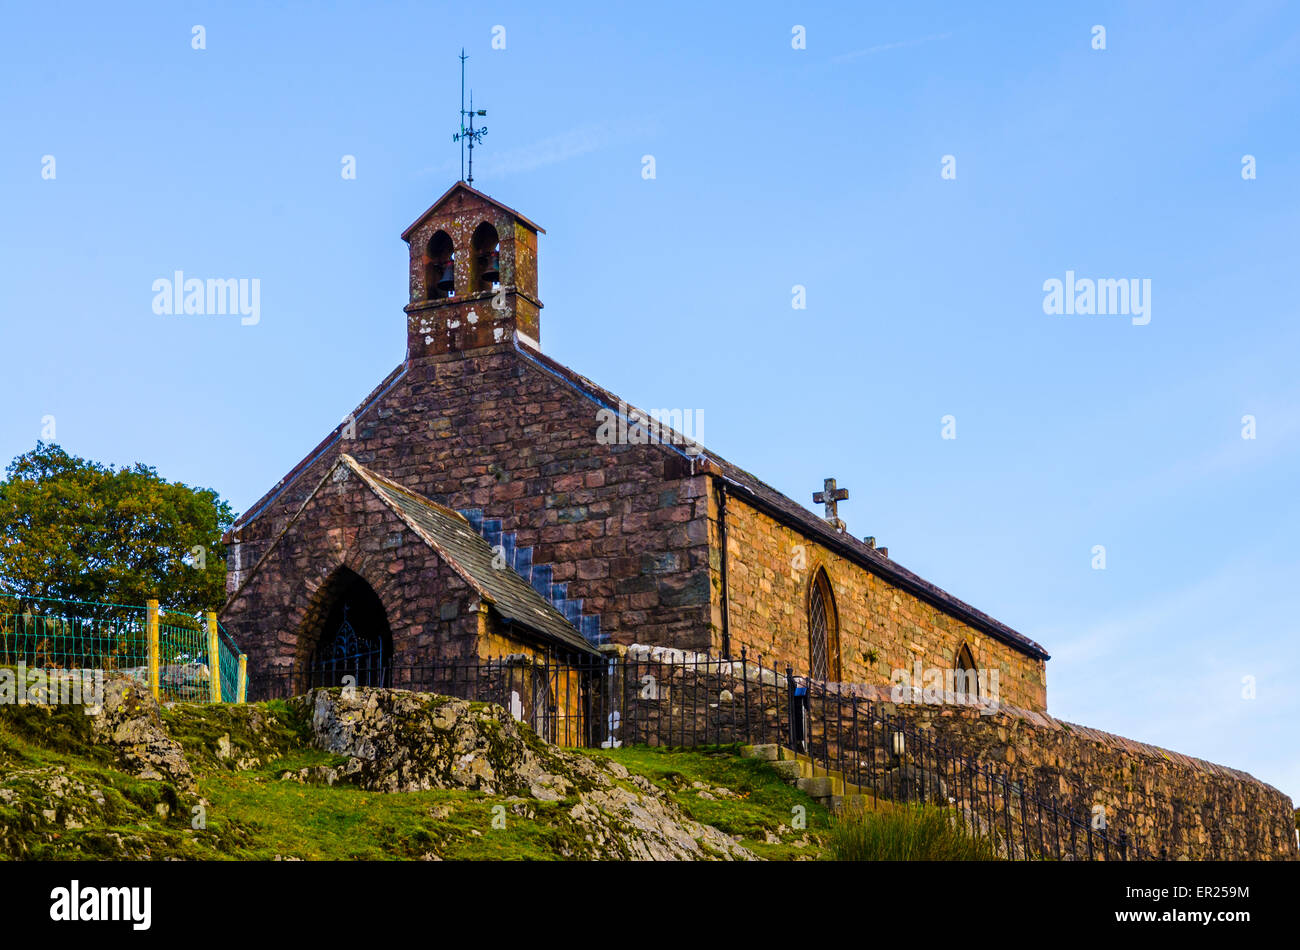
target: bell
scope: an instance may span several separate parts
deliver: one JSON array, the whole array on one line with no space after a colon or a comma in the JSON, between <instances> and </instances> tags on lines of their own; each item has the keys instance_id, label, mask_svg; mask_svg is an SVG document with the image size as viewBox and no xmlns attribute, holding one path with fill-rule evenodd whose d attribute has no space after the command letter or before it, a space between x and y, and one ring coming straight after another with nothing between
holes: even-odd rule
<instances>
[{"instance_id":1,"label":"bell","mask_svg":"<svg viewBox=\"0 0 1300 950\"><path fill-rule=\"evenodd\" d=\"M436 285L437 290L443 295L450 295L454 289L454 273L452 264L449 261L444 267L442 274Z\"/></svg>"},{"instance_id":2,"label":"bell","mask_svg":"<svg viewBox=\"0 0 1300 950\"><path fill-rule=\"evenodd\" d=\"M493 250L483 254L480 259L480 272L483 280L489 282L499 282L500 277L499 266L499 250Z\"/></svg>"}]
</instances>

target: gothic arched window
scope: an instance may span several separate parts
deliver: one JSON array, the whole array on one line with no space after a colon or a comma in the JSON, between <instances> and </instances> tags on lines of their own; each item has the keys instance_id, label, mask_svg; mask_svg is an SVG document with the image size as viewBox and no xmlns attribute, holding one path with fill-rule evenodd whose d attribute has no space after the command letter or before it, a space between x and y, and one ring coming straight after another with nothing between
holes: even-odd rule
<instances>
[{"instance_id":1,"label":"gothic arched window","mask_svg":"<svg viewBox=\"0 0 1300 950\"><path fill-rule=\"evenodd\" d=\"M455 296L454 253L453 241L445 231L439 230L430 239L425 259L425 271L424 278L426 299L443 299Z\"/></svg>"},{"instance_id":2,"label":"gothic arched window","mask_svg":"<svg viewBox=\"0 0 1300 950\"><path fill-rule=\"evenodd\" d=\"M962 643L958 648L955 658L954 693L963 694L973 700L979 698L978 673L972 651L966 643Z\"/></svg>"},{"instance_id":3,"label":"gothic arched window","mask_svg":"<svg viewBox=\"0 0 1300 950\"><path fill-rule=\"evenodd\" d=\"M812 678L835 681L840 681L838 618L831 586L824 569L818 569L810 585L808 607L810 647L810 670Z\"/></svg>"}]
</instances>

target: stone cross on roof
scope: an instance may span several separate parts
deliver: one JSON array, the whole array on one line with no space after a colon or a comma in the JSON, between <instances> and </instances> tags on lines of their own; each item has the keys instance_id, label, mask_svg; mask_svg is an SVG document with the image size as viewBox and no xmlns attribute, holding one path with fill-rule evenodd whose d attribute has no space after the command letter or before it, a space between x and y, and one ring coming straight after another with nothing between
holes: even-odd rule
<instances>
[{"instance_id":1,"label":"stone cross on roof","mask_svg":"<svg viewBox=\"0 0 1300 950\"><path fill-rule=\"evenodd\" d=\"M847 489L837 489L835 478L825 478L824 483L824 490L813 494L814 503L825 505L825 519L838 531L842 533L846 530L846 524L838 517L837 502L848 499L849 494Z\"/></svg>"}]
</instances>

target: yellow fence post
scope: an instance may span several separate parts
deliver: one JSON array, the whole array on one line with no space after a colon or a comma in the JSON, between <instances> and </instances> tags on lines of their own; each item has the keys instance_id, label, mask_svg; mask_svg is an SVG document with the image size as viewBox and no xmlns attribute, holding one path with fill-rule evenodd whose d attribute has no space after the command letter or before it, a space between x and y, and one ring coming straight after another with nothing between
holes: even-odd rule
<instances>
[{"instance_id":1,"label":"yellow fence post","mask_svg":"<svg viewBox=\"0 0 1300 950\"><path fill-rule=\"evenodd\" d=\"M160 655L159 634L159 601L155 599L150 599L146 601L147 619L148 659L148 686L153 697L157 702L160 697L159 670Z\"/></svg>"},{"instance_id":2,"label":"yellow fence post","mask_svg":"<svg viewBox=\"0 0 1300 950\"><path fill-rule=\"evenodd\" d=\"M247 666L247 656L241 653L238 660L238 703L242 704L246 702Z\"/></svg>"},{"instance_id":3,"label":"yellow fence post","mask_svg":"<svg viewBox=\"0 0 1300 950\"><path fill-rule=\"evenodd\" d=\"M220 668L220 645L218 633L218 623L216 613L210 611L206 613L207 623L209 664L210 698L211 703L222 703Z\"/></svg>"}]
</instances>

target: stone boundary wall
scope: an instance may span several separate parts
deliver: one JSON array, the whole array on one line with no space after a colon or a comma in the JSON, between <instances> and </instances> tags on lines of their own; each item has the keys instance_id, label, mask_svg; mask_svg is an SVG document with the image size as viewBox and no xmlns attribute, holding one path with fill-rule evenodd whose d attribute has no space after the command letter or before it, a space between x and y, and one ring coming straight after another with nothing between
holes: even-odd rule
<instances>
[{"instance_id":1,"label":"stone boundary wall","mask_svg":"<svg viewBox=\"0 0 1300 950\"><path fill-rule=\"evenodd\" d=\"M1004 705L991 716L965 704L890 703L889 689L871 688L887 713L897 713L921 728L932 729L939 740L1015 776L1031 778L1080 814L1091 815L1095 805L1103 805L1109 826L1125 829L1135 843L1153 854L1167 853L1169 859L1298 859L1293 804L1287 795L1245 772L1032 711Z\"/></svg>"},{"instance_id":2,"label":"stone boundary wall","mask_svg":"<svg viewBox=\"0 0 1300 950\"><path fill-rule=\"evenodd\" d=\"M609 656L622 658L603 675L598 703L605 712L605 743L615 741L624 745L681 746L725 744L751 738L755 742L782 742L789 697L785 676L772 668L738 660L722 660L700 653L662 647L612 645L601 648Z\"/></svg>"},{"instance_id":3,"label":"stone boundary wall","mask_svg":"<svg viewBox=\"0 0 1300 950\"><path fill-rule=\"evenodd\" d=\"M1285 794L1248 773L1003 703L990 715L949 695L943 703L894 702L890 688L871 685L817 684L812 710L814 738L851 735L852 699L872 704L879 713L898 716L947 747L1014 781L1030 781L1080 819L1092 817L1094 805L1103 805L1108 828L1115 833L1123 829L1138 848L1170 859L1297 860L1294 805ZM605 649L625 662L613 666L604 686L603 708L620 714L609 737L626 744L689 745L749 741L787 742L789 695L783 670L669 648L637 645ZM863 753L877 769L878 747Z\"/></svg>"}]
</instances>

